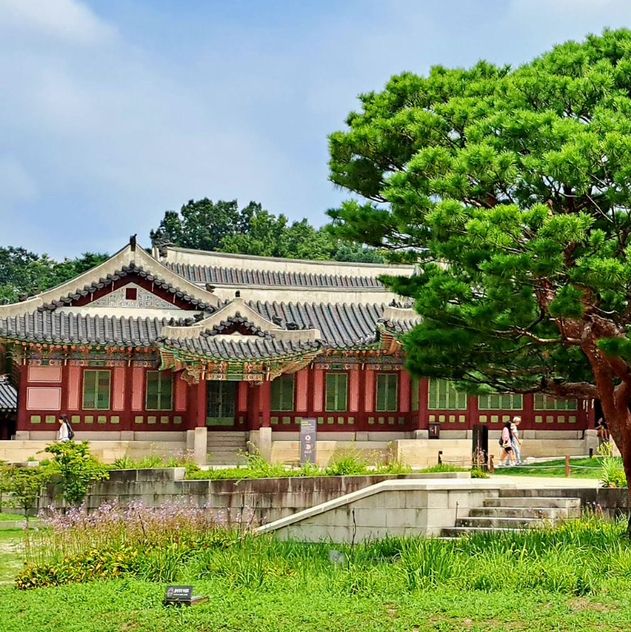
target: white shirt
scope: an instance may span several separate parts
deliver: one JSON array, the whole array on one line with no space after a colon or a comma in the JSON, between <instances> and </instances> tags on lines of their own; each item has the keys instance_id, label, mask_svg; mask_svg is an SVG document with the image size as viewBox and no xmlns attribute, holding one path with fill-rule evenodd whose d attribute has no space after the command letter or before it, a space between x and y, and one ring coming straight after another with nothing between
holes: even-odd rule
<instances>
[{"instance_id":1,"label":"white shirt","mask_svg":"<svg viewBox=\"0 0 631 632\"><path fill-rule=\"evenodd\" d=\"M60 441L68 441L69 439L69 432L67 424L65 422L61 424L60 425L57 435L57 440Z\"/></svg>"}]
</instances>

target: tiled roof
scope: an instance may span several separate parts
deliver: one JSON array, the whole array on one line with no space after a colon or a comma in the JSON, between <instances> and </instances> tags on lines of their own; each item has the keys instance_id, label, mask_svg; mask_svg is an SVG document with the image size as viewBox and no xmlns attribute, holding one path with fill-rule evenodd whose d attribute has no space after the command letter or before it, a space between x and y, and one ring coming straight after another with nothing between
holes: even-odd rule
<instances>
[{"instance_id":1,"label":"tiled roof","mask_svg":"<svg viewBox=\"0 0 631 632\"><path fill-rule=\"evenodd\" d=\"M301 329L305 327L318 329L322 336L324 348L347 348L367 345L377 342L377 330L386 306L378 304L360 304L285 303L254 301L248 304L261 314L265 319L272 320L279 317L287 323L294 323ZM398 333L403 333L414 327L414 321L397 321Z\"/></svg>"},{"instance_id":2,"label":"tiled roof","mask_svg":"<svg viewBox=\"0 0 631 632\"><path fill-rule=\"evenodd\" d=\"M108 316L92 316L58 311L52 312L47 311L0 319L0 337L5 337L10 339L51 344L115 344L121 346L141 347L153 344L160 334L163 325L170 321L165 318L135 318Z\"/></svg>"},{"instance_id":3,"label":"tiled roof","mask_svg":"<svg viewBox=\"0 0 631 632\"><path fill-rule=\"evenodd\" d=\"M193 354L224 360L249 360L259 358L268 358L294 356L316 351L320 348L320 342L297 342L280 341L272 338L246 337L235 339L203 336L195 339L168 340L163 343L166 349L171 348L189 352Z\"/></svg>"},{"instance_id":4,"label":"tiled roof","mask_svg":"<svg viewBox=\"0 0 631 632\"><path fill-rule=\"evenodd\" d=\"M177 286L163 279L158 275L146 270L142 267L131 262L130 264L123 266L117 271L98 278L93 280L90 284L86 284L82 289L75 291L43 305L40 309L52 310L65 305L69 305L73 302L96 292L110 285L114 282L129 275L136 275L151 282L156 286L173 295L189 303L196 309L213 311L214 307L203 301L191 295Z\"/></svg>"},{"instance_id":5,"label":"tiled roof","mask_svg":"<svg viewBox=\"0 0 631 632\"><path fill-rule=\"evenodd\" d=\"M4 412L17 410L17 390L11 385L7 376L0 375L0 411Z\"/></svg>"},{"instance_id":6,"label":"tiled roof","mask_svg":"<svg viewBox=\"0 0 631 632\"><path fill-rule=\"evenodd\" d=\"M319 289L385 289L375 276L363 276L320 274L290 271L273 271L197 265L165 262L164 265L177 274L196 284L225 285L233 286L238 285Z\"/></svg>"},{"instance_id":7,"label":"tiled roof","mask_svg":"<svg viewBox=\"0 0 631 632\"><path fill-rule=\"evenodd\" d=\"M183 321L165 318L147 318L93 315L59 311L45 311L0 319L0 338L48 344L105 344L124 347L145 347L158 343L184 347L197 352L205 349L222 357L230 351L241 355L268 352L275 354L295 353L300 346L311 343L280 341L280 333L275 336L274 331L266 332L243 317L230 317L198 338L174 341L171 337L167 342L162 337L162 326L176 324L182 326L195 324L194 318ZM399 319L395 321L383 319L388 307L382 304L357 304L283 303L254 301L247 304L264 318L277 324L284 330L319 330L321 338L319 343L323 348L340 349L366 346L377 343L380 326L397 334L408 332L415 324L414 319ZM221 329L235 323L246 327L256 335L239 338L239 342L226 341ZM215 339L220 334L221 340Z\"/></svg>"}]
</instances>

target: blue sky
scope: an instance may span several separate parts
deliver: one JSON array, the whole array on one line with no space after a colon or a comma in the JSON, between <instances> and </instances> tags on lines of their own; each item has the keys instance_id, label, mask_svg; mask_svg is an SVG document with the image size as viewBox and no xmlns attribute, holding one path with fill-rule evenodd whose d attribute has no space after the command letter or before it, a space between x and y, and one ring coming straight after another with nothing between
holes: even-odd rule
<instances>
[{"instance_id":1,"label":"blue sky","mask_svg":"<svg viewBox=\"0 0 631 632\"><path fill-rule=\"evenodd\" d=\"M272 211L297 219L307 217L315 224L326 222L324 212L345 197L327 181L327 134L342 127L360 92L380 89L391 75L407 69L424 74L432 64L468 66L483 58L496 63L521 64L555 44L609 27L631 26L631 3L627 0L268 0L0 0L0 245L20 245L61 258L87 251L116 251L133 232L147 245L149 229L156 226L166 209L177 209L190 198L256 200Z\"/></svg>"}]
</instances>

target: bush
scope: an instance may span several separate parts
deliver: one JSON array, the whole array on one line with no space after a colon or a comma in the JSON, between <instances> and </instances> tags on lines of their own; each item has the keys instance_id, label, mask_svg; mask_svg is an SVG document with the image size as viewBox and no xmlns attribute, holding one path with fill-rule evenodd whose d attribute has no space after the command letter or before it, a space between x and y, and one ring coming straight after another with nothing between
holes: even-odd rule
<instances>
[{"instance_id":1,"label":"bush","mask_svg":"<svg viewBox=\"0 0 631 632\"><path fill-rule=\"evenodd\" d=\"M38 502L42 487L49 480L49 474L47 470L39 466L35 466L23 467L15 465L5 469L3 475L4 480L3 487L9 493L14 504L22 510L28 522L29 513L37 508Z\"/></svg>"},{"instance_id":2,"label":"bush","mask_svg":"<svg viewBox=\"0 0 631 632\"><path fill-rule=\"evenodd\" d=\"M613 456L607 456L602 459L600 476L600 480L603 486L609 488L623 488L627 487L627 482L626 477L621 459Z\"/></svg>"},{"instance_id":3,"label":"bush","mask_svg":"<svg viewBox=\"0 0 631 632\"><path fill-rule=\"evenodd\" d=\"M365 457L358 451L340 451L340 453L334 455L325 470L326 475L331 476L350 476L365 475L370 473L368 463Z\"/></svg>"},{"instance_id":4,"label":"bush","mask_svg":"<svg viewBox=\"0 0 631 632\"><path fill-rule=\"evenodd\" d=\"M68 441L55 443L47 447L45 451L53 455L53 459L45 465L47 472L52 480L56 479L60 482L64 500L73 505L78 505L83 502L92 483L109 478L106 466L98 461L90 452L88 442L82 442Z\"/></svg>"},{"instance_id":5,"label":"bush","mask_svg":"<svg viewBox=\"0 0 631 632\"><path fill-rule=\"evenodd\" d=\"M471 469L470 474L472 479L484 479L489 478L489 476L488 472L483 469L478 467L475 467Z\"/></svg>"}]
</instances>

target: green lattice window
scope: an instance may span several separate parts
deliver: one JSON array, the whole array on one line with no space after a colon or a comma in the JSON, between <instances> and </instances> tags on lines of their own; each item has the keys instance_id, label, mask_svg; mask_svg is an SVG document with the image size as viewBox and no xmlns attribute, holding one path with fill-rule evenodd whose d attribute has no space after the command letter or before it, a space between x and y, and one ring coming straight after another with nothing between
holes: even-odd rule
<instances>
[{"instance_id":1,"label":"green lattice window","mask_svg":"<svg viewBox=\"0 0 631 632\"><path fill-rule=\"evenodd\" d=\"M345 373L337 373L331 372L326 374L326 411L331 412L347 411L348 393L348 375Z\"/></svg>"},{"instance_id":2,"label":"green lattice window","mask_svg":"<svg viewBox=\"0 0 631 632\"><path fill-rule=\"evenodd\" d=\"M294 411L294 405L295 379L295 374L284 374L272 381L271 388L271 409L274 411Z\"/></svg>"},{"instance_id":3,"label":"green lattice window","mask_svg":"<svg viewBox=\"0 0 631 632\"><path fill-rule=\"evenodd\" d=\"M83 379L83 410L108 410L110 407L111 391L111 372L108 370L84 370Z\"/></svg>"},{"instance_id":4,"label":"green lattice window","mask_svg":"<svg viewBox=\"0 0 631 632\"><path fill-rule=\"evenodd\" d=\"M171 410L173 406L173 374L169 371L147 371L146 376L146 410Z\"/></svg>"},{"instance_id":5,"label":"green lattice window","mask_svg":"<svg viewBox=\"0 0 631 632\"><path fill-rule=\"evenodd\" d=\"M418 412L420 407L420 378L416 377L412 377L411 382L411 408L412 412Z\"/></svg>"},{"instance_id":6,"label":"green lattice window","mask_svg":"<svg viewBox=\"0 0 631 632\"><path fill-rule=\"evenodd\" d=\"M467 397L466 393L456 391L455 387L451 381L443 379L431 379L429 383L429 401L428 405L429 409L438 410L466 410L467 406Z\"/></svg>"},{"instance_id":7,"label":"green lattice window","mask_svg":"<svg viewBox=\"0 0 631 632\"><path fill-rule=\"evenodd\" d=\"M377 375L376 384L376 412L389 412L398 410L398 374L394 373L381 373Z\"/></svg>"},{"instance_id":8,"label":"green lattice window","mask_svg":"<svg viewBox=\"0 0 631 632\"><path fill-rule=\"evenodd\" d=\"M578 402L574 399L556 398L545 394L537 393L534 398L534 406L535 410L567 411L574 411L578 409Z\"/></svg>"},{"instance_id":9,"label":"green lattice window","mask_svg":"<svg viewBox=\"0 0 631 632\"><path fill-rule=\"evenodd\" d=\"M489 393L491 394L480 395L478 398L478 406L480 410L521 410L523 407L523 395L519 394L513 394Z\"/></svg>"}]
</instances>

